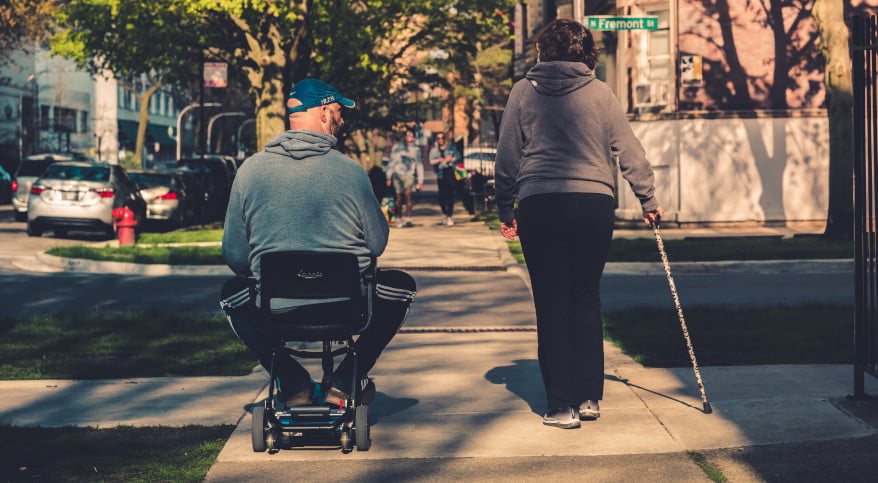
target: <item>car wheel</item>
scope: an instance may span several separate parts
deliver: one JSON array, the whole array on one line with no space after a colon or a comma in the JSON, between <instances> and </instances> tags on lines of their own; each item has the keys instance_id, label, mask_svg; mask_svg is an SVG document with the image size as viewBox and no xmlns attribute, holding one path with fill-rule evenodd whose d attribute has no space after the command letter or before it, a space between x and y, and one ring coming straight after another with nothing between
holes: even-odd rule
<instances>
[{"instance_id":1,"label":"car wheel","mask_svg":"<svg viewBox=\"0 0 878 483\"><path fill-rule=\"evenodd\" d=\"M43 229L38 226L34 223L28 223L27 226L27 235L31 237L39 237L42 235Z\"/></svg>"},{"instance_id":2,"label":"car wheel","mask_svg":"<svg viewBox=\"0 0 878 483\"><path fill-rule=\"evenodd\" d=\"M55 238L63 238L68 236L68 229L64 228L57 228L53 230Z\"/></svg>"}]
</instances>

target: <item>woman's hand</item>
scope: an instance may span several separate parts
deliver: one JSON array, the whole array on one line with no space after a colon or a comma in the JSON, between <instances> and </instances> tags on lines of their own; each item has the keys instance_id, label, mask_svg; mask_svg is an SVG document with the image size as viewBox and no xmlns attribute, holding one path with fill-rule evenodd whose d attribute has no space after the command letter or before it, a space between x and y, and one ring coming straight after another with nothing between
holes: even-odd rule
<instances>
[{"instance_id":1,"label":"woman's hand","mask_svg":"<svg viewBox=\"0 0 878 483\"><path fill-rule=\"evenodd\" d=\"M514 240L517 235L517 220L513 220L510 226L503 222L500 222L500 229L501 233L506 239L510 240Z\"/></svg>"},{"instance_id":2,"label":"woman's hand","mask_svg":"<svg viewBox=\"0 0 878 483\"><path fill-rule=\"evenodd\" d=\"M643 219L649 227L653 228L663 215L664 211L662 207L658 206L655 210L649 211L643 211Z\"/></svg>"}]
</instances>

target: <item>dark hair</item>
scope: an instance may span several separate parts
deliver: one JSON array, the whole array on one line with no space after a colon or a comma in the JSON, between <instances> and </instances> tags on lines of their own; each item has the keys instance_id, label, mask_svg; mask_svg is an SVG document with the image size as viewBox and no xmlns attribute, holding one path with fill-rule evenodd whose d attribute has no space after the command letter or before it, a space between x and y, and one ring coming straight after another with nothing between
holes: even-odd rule
<instances>
[{"instance_id":1,"label":"dark hair","mask_svg":"<svg viewBox=\"0 0 878 483\"><path fill-rule=\"evenodd\" d=\"M537 42L539 61L557 61L580 62L584 63L593 70L598 63L599 51L596 47L592 33L583 25L570 19L556 19L545 26L538 35Z\"/></svg>"}]
</instances>

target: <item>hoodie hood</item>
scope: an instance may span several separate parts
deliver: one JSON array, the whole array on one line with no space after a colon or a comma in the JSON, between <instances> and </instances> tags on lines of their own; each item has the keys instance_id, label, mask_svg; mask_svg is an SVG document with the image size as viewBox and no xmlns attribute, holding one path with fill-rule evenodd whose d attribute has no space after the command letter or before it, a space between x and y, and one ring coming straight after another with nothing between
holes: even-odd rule
<instances>
[{"instance_id":1,"label":"hoodie hood","mask_svg":"<svg viewBox=\"0 0 878 483\"><path fill-rule=\"evenodd\" d=\"M550 61L552 62L540 62L528 71L526 77L538 94L551 96L562 96L579 89L596 79L593 72L585 63L577 62Z\"/></svg>"},{"instance_id":2,"label":"hoodie hood","mask_svg":"<svg viewBox=\"0 0 878 483\"><path fill-rule=\"evenodd\" d=\"M266 152L290 156L296 159L303 159L308 157L324 155L331 150L337 145L337 138L331 135L315 131L307 130L292 130L281 133L266 145L265 150Z\"/></svg>"}]
</instances>

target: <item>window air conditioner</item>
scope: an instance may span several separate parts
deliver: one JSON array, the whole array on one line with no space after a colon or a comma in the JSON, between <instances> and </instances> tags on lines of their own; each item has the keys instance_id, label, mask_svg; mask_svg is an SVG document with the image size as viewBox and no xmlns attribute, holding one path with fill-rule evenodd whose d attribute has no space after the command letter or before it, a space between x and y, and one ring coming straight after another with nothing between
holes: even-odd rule
<instances>
[{"instance_id":1,"label":"window air conditioner","mask_svg":"<svg viewBox=\"0 0 878 483\"><path fill-rule=\"evenodd\" d=\"M667 82L654 82L650 83L635 85L634 94L634 107L648 107L665 106L670 103L670 90Z\"/></svg>"}]
</instances>

